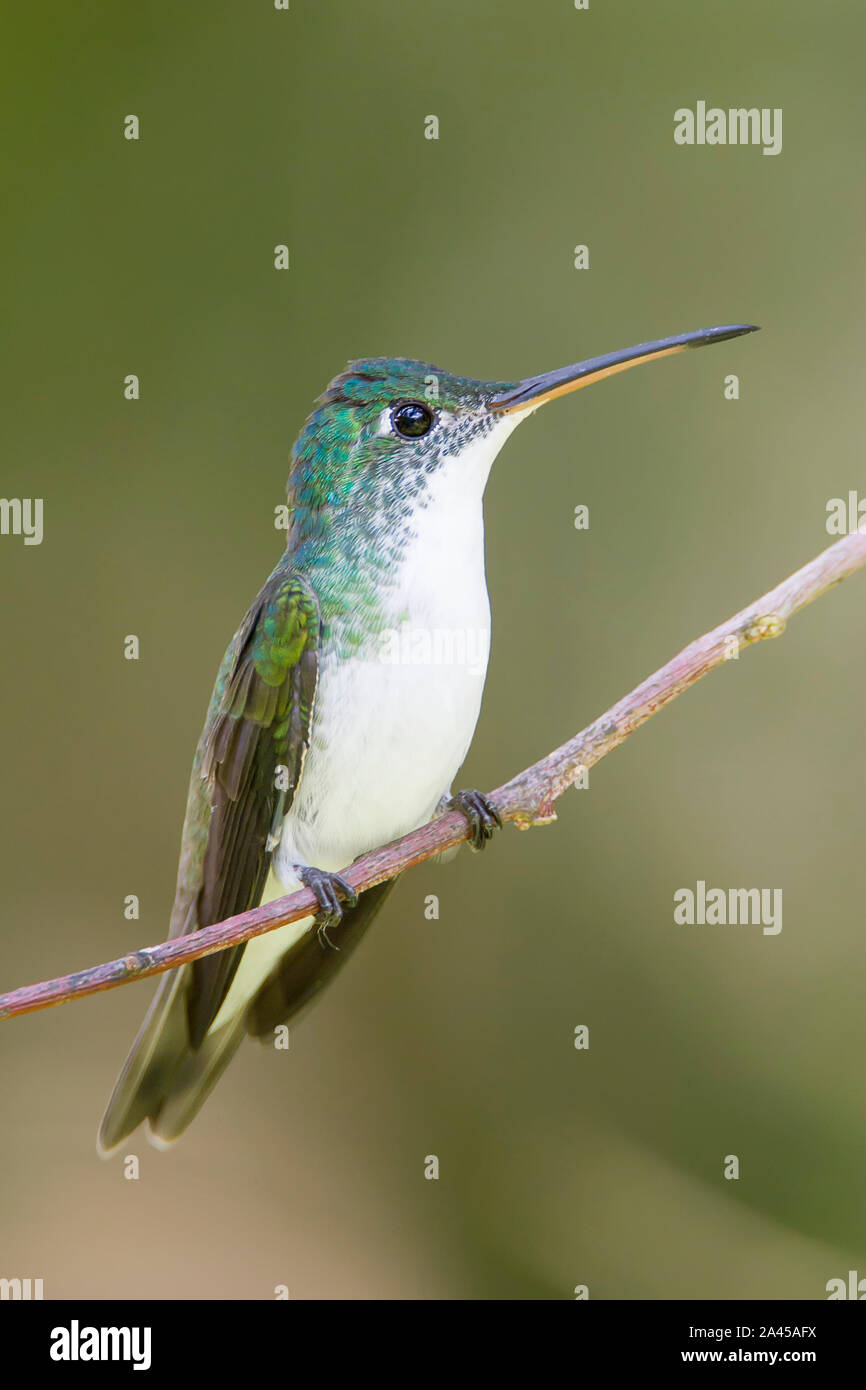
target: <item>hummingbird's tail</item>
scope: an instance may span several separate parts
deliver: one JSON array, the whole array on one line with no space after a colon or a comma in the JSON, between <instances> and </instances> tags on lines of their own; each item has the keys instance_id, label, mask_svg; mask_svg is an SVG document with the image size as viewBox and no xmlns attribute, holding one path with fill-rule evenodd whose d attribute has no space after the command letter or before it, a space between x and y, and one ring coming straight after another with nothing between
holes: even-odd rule
<instances>
[{"instance_id":1,"label":"hummingbird's tail","mask_svg":"<svg viewBox=\"0 0 866 1390\"><path fill-rule=\"evenodd\" d=\"M357 906L345 912L339 930L340 949L323 949L315 929L304 928L311 920L304 919L294 939L273 959L273 949L281 944L280 931L292 935L299 923L258 939L271 945L261 951L257 967L255 950L246 949L233 985L238 1001L233 1008L231 992L217 1020L198 1048L191 1046L186 995L191 966L183 966L164 976L116 1083L98 1131L97 1150L104 1158L145 1120L151 1140L159 1147L167 1146L189 1126L246 1035L273 1040L273 1029L301 1013L349 958L395 883L392 879L363 893Z\"/></svg>"},{"instance_id":2,"label":"hummingbird's tail","mask_svg":"<svg viewBox=\"0 0 866 1390\"><path fill-rule=\"evenodd\" d=\"M149 1137L160 1148L177 1138L193 1119L245 1036L244 1016L240 1015L213 1032L198 1050L190 1049L184 983L189 967L183 967L163 978L114 1088L98 1131L97 1150L104 1158L145 1120L149 1126Z\"/></svg>"}]
</instances>

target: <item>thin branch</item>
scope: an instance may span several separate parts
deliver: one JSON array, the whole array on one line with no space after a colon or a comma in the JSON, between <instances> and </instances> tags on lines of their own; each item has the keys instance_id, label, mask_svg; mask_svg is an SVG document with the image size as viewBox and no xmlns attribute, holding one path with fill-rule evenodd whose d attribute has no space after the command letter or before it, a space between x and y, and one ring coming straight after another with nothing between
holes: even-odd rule
<instances>
[{"instance_id":1,"label":"thin branch","mask_svg":"<svg viewBox=\"0 0 866 1390\"><path fill-rule=\"evenodd\" d=\"M697 639L579 734L491 793L489 799L503 819L523 829L555 820L555 801L587 770L611 752L648 719L704 675L756 643L782 634L788 619L839 582L866 565L866 534L858 531L840 540L784 581L712 631ZM317 903L312 891L306 889L197 931L92 968L0 995L0 1020L72 1000L156 974L245 941L314 913ZM463 842L469 835L468 823L460 812L449 812L394 842L363 856L342 874L359 891L366 890Z\"/></svg>"}]
</instances>

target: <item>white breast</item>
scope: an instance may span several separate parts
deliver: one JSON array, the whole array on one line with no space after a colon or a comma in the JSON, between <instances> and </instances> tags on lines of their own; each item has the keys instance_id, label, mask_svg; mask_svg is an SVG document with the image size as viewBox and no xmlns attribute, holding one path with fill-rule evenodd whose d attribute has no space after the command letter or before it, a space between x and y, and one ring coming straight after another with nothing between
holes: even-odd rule
<instances>
[{"instance_id":1,"label":"white breast","mask_svg":"<svg viewBox=\"0 0 866 1390\"><path fill-rule=\"evenodd\" d=\"M490 643L490 611L484 572L484 542L481 491L457 486L456 469L442 469L427 506L418 510L412 522L415 535L407 547L389 604L385 628L371 654L348 660L325 654L321 665L311 745L298 795L287 819L275 866L280 877L297 861L337 870L365 851L402 834L427 820L463 762L479 715Z\"/></svg>"}]
</instances>

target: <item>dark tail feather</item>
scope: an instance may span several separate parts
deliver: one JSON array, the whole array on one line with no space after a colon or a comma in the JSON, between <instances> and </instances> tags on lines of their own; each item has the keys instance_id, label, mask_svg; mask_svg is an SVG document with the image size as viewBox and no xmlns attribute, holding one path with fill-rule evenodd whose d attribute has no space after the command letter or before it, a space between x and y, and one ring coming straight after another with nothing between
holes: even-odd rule
<instances>
[{"instance_id":1,"label":"dark tail feather","mask_svg":"<svg viewBox=\"0 0 866 1390\"><path fill-rule=\"evenodd\" d=\"M292 945L253 997L246 1013L246 1030L251 1036L264 1037L296 1015L315 998L351 955L397 880L389 880L363 893L356 908L345 912L339 928L328 931L338 949L322 946L315 931L308 932Z\"/></svg>"},{"instance_id":2,"label":"dark tail feather","mask_svg":"<svg viewBox=\"0 0 866 1390\"><path fill-rule=\"evenodd\" d=\"M247 1033L261 1038L292 1017L313 1000L352 953L392 887L393 879L364 893L357 907L346 912L339 928L330 932L339 950L321 946L315 929L307 932L292 945L252 999L246 1011L207 1036L199 1049L191 1048L185 996L189 965L167 974L161 982L112 1093L98 1132L97 1149L105 1157L146 1119L156 1144L166 1145L178 1137L192 1121Z\"/></svg>"},{"instance_id":3,"label":"dark tail feather","mask_svg":"<svg viewBox=\"0 0 866 1390\"><path fill-rule=\"evenodd\" d=\"M189 1125L244 1037L243 1015L208 1036L198 1050L190 1046L185 995L185 979L190 967L184 967L163 978L114 1088L98 1131L97 1150L104 1158L144 1121L148 1121L151 1137L159 1145L169 1144Z\"/></svg>"},{"instance_id":4,"label":"dark tail feather","mask_svg":"<svg viewBox=\"0 0 866 1390\"><path fill-rule=\"evenodd\" d=\"M162 1099L166 1082L183 1050L188 1044L182 986L185 970L181 969L163 977L116 1083L101 1122L97 1139L97 1148L102 1156L107 1155L142 1122L157 1111Z\"/></svg>"}]
</instances>

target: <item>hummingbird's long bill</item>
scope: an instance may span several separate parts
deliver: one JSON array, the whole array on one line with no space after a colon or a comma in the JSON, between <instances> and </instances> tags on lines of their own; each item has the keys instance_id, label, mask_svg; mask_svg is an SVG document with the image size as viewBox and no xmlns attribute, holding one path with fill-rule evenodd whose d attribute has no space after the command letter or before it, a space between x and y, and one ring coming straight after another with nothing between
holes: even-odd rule
<instances>
[{"instance_id":1,"label":"hummingbird's long bill","mask_svg":"<svg viewBox=\"0 0 866 1390\"><path fill-rule=\"evenodd\" d=\"M488 408L506 413L535 406L640 364L709 344L728 340L758 330L756 325L741 324L718 326L655 340L592 358L523 380L516 387L488 401Z\"/></svg>"}]
</instances>

